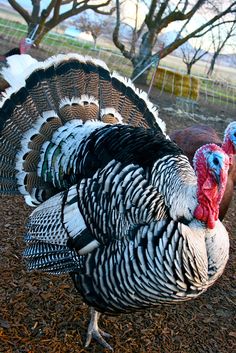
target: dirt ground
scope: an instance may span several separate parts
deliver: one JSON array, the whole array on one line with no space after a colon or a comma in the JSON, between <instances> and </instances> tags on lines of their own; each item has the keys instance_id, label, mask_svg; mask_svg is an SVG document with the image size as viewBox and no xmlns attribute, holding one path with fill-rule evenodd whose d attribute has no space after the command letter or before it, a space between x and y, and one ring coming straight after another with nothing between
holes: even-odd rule
<instances>
[{"instance_id":1,"label":"dirt ground","mask_svg":"<svg viewBox=\"0 0 236 353\"><path fill-rule=\"evenodd\" d=\"M20 197L0 197L0 270L0 353L77 353L87 352L100 353L104 351L100 346L93 342L90 348L85 349L84 345L88 321L88 308L82 301L68 276L51 276L39 273L27 273L22 258L24 225L30 210ZM109 342L114 348L115 352L122 353L226 353L236 352L236 278L235 274L236 258L236 230L235 197L224 223L229 232L231 245L230 252L230 258L224 273L217 283L204 294L194 301L172 306L163 306L143 312L115 317L102 316L100 324L101 328L113 335ZM191 125L197 122L206 123L214 127L221 133L229 121L235 120L235 112L225 111L221 108L202 104L193 108L195 114L181 112L181 103L176 104L175 98L164 95L153 89L151 93L151 98L159 107L159 115L166 123L168 133L173 129Z\"/></svg>"}]
</instances>

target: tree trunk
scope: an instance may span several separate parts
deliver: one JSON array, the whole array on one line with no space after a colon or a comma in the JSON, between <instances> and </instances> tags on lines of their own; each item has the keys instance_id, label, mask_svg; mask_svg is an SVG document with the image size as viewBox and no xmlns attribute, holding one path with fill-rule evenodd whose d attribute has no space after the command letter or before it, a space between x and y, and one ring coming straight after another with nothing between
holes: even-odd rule
<instances>
[{"instance_id":1,"label":"tree trunk","mask_svg":"<svg viewBox=\"0 0 236 353\"><path fill-rule=\"evenodd\" d=\"M97 45L97 36L96 36L92 34L93 39L94 43L94 49L96 49Z\"/></svg>"},{"instance_id":2,"label":"tree trunk","mask_svg":"<svg viewBox=\"0 0 236 353\"><path fill-rule=\"evenodd\" d=\"M186 64L187 68L187 75L190 75L191 74L192 64L190 63L188 63Z\"/></svg>"},{"instance_id":3,"label":"tree trunk","mask_svg":"<svg viewBox=\"0 0 236 353\"><path fill-rule=\"evenodd\" d=\"M209 77L213 74L214 68L216 62L217 56L218 58L218 54L216 51L213 55L210 65L209 70L208 68L207 76Z\"/></svg>"},{"instance_id":4,"label":"tree trunk","mask_svg":"<svg viewBox=\"0 0 236 353\"><path fill-rule=\"evenodd\" d=\"M40 43L44 37L51 29L51 28L44 26L40 25L38 30L37 30L35 39L34 44L38 47Z\"/></svg>"},{"instance_id":5,"label":"tree trunk","mask_svg":"<svg viewBox=\"0 0 236 353\"><path fill-rule=\"evenodd\" d=\"M148 75L149 73L149 69L146 69L145 71L146 65L141 65L143 66L136 67L134 68L132 73L131 78L135 83L146 84L147 82Z\"/></svg>"},{"instance_id":6,"label":"tree trunk","mask_svg":"<svg viewBox=\"0 0 236 353\"><path fill-rule=\"evenodd\" d=\"M155 35L154 34L150 32L145 32L142 38L142 41L140 45L139 52L138 56L132 62L134 68L131 77L135 82L136 83L146 84L147 83L147 79L150 69L152 66L152 53L153 43Z\"/></svg>"},{"instance_id":7,"label":"tree trunk","mask_svg":"<svg viewBox=\"0 0 236 353\"><path fill-rule=\"evenodd\" d=\"M32 22L28 24L28 28L27 33L28 36L32 33L36 25L34 24L36 23L32 23Z\"/></svg>"}]
</instances>

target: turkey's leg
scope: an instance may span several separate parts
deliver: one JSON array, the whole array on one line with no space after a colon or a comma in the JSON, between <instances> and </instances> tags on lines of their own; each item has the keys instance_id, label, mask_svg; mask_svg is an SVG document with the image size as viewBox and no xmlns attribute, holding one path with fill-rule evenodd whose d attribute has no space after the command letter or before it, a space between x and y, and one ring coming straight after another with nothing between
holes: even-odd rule
<instances>
[{"instance_id":1,"label":"turkey's leg","mask_svg":"<svg viewBox=\"0 0 236 353\"><path fill-rule=\"evenodd\" d=\"M88 347L90 343L92 338L94 339L105 348L109 349L113 352L113 348L107 343L103 337L109 338L112 337L111 335L101 330L98 326L98 321L101 314L102 313L97 312L92 306L90 309L90 313L91 317L87 332L87 336L86 340L85 347Z\"/></svg>"}]
</instances>

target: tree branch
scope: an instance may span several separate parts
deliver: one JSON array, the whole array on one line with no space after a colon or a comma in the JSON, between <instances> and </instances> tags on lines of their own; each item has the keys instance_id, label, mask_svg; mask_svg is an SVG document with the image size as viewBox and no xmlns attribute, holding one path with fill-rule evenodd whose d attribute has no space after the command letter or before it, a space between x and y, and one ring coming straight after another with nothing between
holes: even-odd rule
<instances>
[{"instance_id":1,"label":"tree branch","mask_svg":"<svg viewBox=\"0 0 236 353\"><path fill-rule=\"evenodd\" d=\"M76 7L73 7L67 11L58 15L55 19L54 15L46 24L47 27L51 29L52 28L63 21L84 11L90 9L98 13L106 15L109 14L113 10L107 11L103 11L98 8L108 6L111 1L112 0L107 0L106 2L95 5L89 5L89 0L78 2ZM46 11L48 11L50 5L49 5ZM55 1L53 2L57 1L59 0L53 0ZM79 3L80 7L78 7Z\"/></svg>"},{"instance_id":2,"label":"tree branch","mask_svg":"<svg viewBox=\"0 0 236 353\"><path fill-rule=\"evenodd\" d=\"M151 6L149 5L150 6L148 14L146 16L145 21L148 27L153 21L153 18L154 14L157 4L157 0L153 0L152 2L151 0ZM168 2L170 0L166 1Z\"/></svg>"},{"instance_id":3,"label":"tree branch","mask_svg":"<svg viewBox=\"0 0 236 353\"><path fill-rule=\"evenodd\" d=\"M154 19L154 23L156 23L156 24L160 22L163 14L164 14L165 11L168 4L168 1L164 2L163 2L160 7L160 9Z\"/></svg>"},{"instance_id":4,"label":"tree branch","mask_svg":"<svg viewBox=\"0 0 236 353\"><path fill-rule=\"evenodd\" d=\"M204 4L205 0L199 0L188 13L185 14L181 11L175 11L170 13L164 18L160 21L161 20L157 17L155 21L155 24L158 30L159 31L160 31L168 26L171 22L188 20L192 18L192 17L200 7Z\"/></svg>"},{"instance_id":5,"label":"tree branch","mask_svg":"<svg viewBox=\"0 0 236 353\"><path fill-rule=\"evenodd\" d=\"M29 24L32 20L32 18L28 12L22 7L21 6L21 5L14 0L8 0L9 4L23 17L27 24Z\"/></svg>"},{"instance_id":6,"label":"tree branch","mask_svg":"<svg viewBox=\"0 0 236 353\"><path fill-rule=\"evenodd\" d=\"M206 30L203 32L201 31L192 36L192 38L198 38L203 36L207 33L215 28L219 27L223 24L235 23L234 22L233 20L228 20L230 21L225 21L222 23L218 23L214 24L214 23L208 27L204 29Z\"/></svg>"},{"instance_id":7,"label":"tree branch","mask_svg":"<svg viewBox=\"0 0 236 353\"><path fill-rule=\"evenodd\" d=\"M114 12L115 8L116 7L112 7L109 11L105 11L99 9L102 7L105 7L109 5L111 2L111 0L108 0L102 4L94 5L87 5L89 9L91 9L97 13L106 15L110 15Z\"/></svg>"},{"instance_id":8,"label":"tree branch","mask_svg":"<svg viewBox=\"0 0 236 353\"><path fill-rule=\"evenodd\" d=\"M32 20L35 24L36 23L39 16L40 8L40 0L31 0L33 8L32 11L31 18L32 16Z\"/></svg>"},{"instance_id":9,"label":"tree branch","mask_svg":"<svg viewBox=\"0 0 236 353\"><path fill-rule=\"evenodd\" d=\"M120 24L121 23L120 18L120 4L119 0L116 0L116 24L113 31L113 41L117 48L120 50L124 57L129 58L127 59L132 60L133 58L131 53L127 50L126 49L124 44L119 40L119 36Z\"/></svg>"},{"instance_id":10,"label":"tree branch","mask_svg":"<svg viewBox=\"0 0 236 353\"><path fill-rule=\"evenodd\" d=\"M197 36L198 33L202 33L202 31L208 27L208 31L209 29L209 27L214 24L217 20L221 18L225 15L229 13L234 6L236 5L236 1L235 1L229 5L227 9L220 13L215 16L210 20L195 30L189 33L189 34L182 38L180 38L174 42L171 43L163 49L161 53L157 52L151 56L154 59L156 55L160 55L161 54L161 58L165 57L167 55L184 43L189 39ZM236 11L236 9L234 10L231 12Z\"/></svg>"},{"instance_id":11,"label":"tree branch","mask_svg":"<svg viewBox=\"0 0 236 353\"><path fill-rule=\"evenodd\" d=\"M58 18L61 4L62 4L62 0L56 0L55 2L54 13L53 11L53 16L55 20Z\"/></svg>"},{"instance_id":12,"label":"tree branch","mask_svg":"<svg viewBox=\"0 0 236 353\"><path fill-rule=\"evenodd\" d=\"M42 11L41 15L42 17L43 13L44 11L44 16L45 18L49 16L54 7L57 0L51 0L50 3L49 3L47 8Z\"/></svg>"}]
</instances>

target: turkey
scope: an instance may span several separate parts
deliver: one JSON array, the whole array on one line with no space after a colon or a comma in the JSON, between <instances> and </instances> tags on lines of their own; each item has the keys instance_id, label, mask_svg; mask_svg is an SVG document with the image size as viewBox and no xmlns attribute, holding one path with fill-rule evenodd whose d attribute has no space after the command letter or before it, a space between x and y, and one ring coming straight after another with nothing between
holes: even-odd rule
<instances>
[{"instance_id":1,"label":"turkey","mask_svg":"<svg viewBox=\"0 0 236 353\"><path fill-rule=\"evenodd\" d=\"M169 139L165 132L165 123L159 118L155 108L144 93L136 89L130 81L110 72L102 61L74 54L56 56L35 65L25 79L25 85L20 88L9 88L0 108L0 193L5 194L22 194L29 205L36 207L29 217L26 226L24 257L29 270L39 270L54 274L69 273L77 290L91 309L91 320L88 328L86 346L90 344L92 337L109 350L113 348L104 339L109 336L98 328L98 320L101 313L113 315L147 308L165 303L176 303L192 299L201 294L219 278L227 262L229 250L228 233L218 218L219 203L223 195L228 176L229 156L216 144L205 145L197 151L194 160L195 173L187 158L179 147Z\"/></svg>"},{"instance_id":2,"label":"turkey","mask_svg":"<svg viewBox=\"0 0 236 353\"><path fill-rule=\"evenodd\" d=\"M236 121L232 121L225 129L223 143L222 141L214 129L206 125L194 125L181 130L175 130L170 134L170 138L178 144L182 148L184 152L188 157L191 163L193 159L195 153L198 148L205 144L210 143L214 143L222 147L225 152L231 157L231 164L229 170L228 179L224 195L220 204L219 219L223 220L226 214L232 200L235 186L236 186Z\"/></svg>"},{"instance_id":3,"label":"turkey","mask_svg":"<svg viewBox=\"0 0 236 353\"><path fill-rule=\"evenodd\" d=\"M16 77L18 77L18 85L20 86L24 84L24 80L22 81L21 77L26 69L32 64L36 63L38 61L32 57L28 54L26 54L33 44L33 39L29 37L23 38L20 42L19 48L14 48L3 55L0 56L0 98L5 95L5 90L12 85L16 85Z\"/></svg>"}]
</instances>

